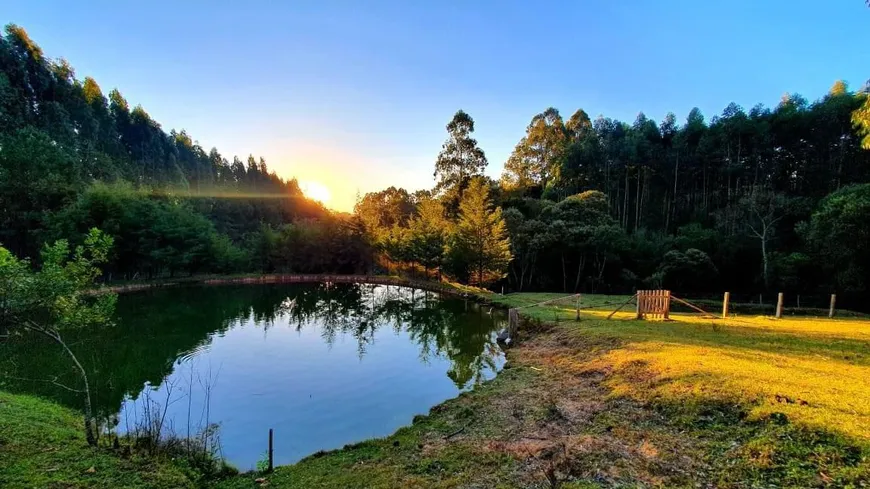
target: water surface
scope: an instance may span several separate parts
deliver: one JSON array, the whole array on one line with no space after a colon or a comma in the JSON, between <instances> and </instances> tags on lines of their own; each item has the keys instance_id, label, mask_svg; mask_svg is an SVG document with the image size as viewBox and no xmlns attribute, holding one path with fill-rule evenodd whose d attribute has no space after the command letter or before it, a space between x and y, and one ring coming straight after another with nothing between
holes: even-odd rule
<instances>
[{"instance_id":1,"label":"water surface","mask_svg":"<svg viewBox=\"0 0 870 489\"><path fill-rule=\"evenodd\" d=\"M345 444L388 435L437 404L493 376L505 361L493 334L506 320L502 312L461 300L405 287L355 284L260 285L172 288L120 296L116 327L66 337L90 372L97 408L122 433L153 419L165 419L162 430L184 436L217 424L222 456L241 469L252 469L265 452L269 427L275 429L275 459L278 464L292 463L319 450L339 448ZM0 349L8 352L0 367L13 374L28 370L28 378L51 378L61 373L59 380L74 385L77 381L66 360L52 344L11 341ZM37 392L80 409L80 397L47 384L6 379L4 388Z\"/></svg>"}]
</instances>

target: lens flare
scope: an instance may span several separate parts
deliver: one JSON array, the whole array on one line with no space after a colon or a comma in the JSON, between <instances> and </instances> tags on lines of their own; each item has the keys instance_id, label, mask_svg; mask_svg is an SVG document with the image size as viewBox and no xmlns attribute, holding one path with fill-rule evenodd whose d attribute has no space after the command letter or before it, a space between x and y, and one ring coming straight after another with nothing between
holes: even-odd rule
<instances>
[{"instance_id":1,"label":"lens flare","mask_svg":"<svg viewBox=\"0 0 870 489\"><path fill-rule=\"evenodd\" d=\"M320 182L312 181L301 181L299 184L301 189L306 197L320 202L327 205L331 199L331 193L327 187Z\"/></svg>"}]
</instances>

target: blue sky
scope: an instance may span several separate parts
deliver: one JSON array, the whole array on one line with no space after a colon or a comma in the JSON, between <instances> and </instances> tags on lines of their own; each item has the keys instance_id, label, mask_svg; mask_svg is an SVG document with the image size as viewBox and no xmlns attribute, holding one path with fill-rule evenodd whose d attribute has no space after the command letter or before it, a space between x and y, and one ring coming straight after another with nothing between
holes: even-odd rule
<instances>
[{"instance_id":1,"label":"blue sky","mask_svg":"<svg viewBox=\"0 0 870 489\"><path fill-rule=\"evenodd\" d=\"M333 192L331 206L350 211L356 195L392 185L414 189L431 187L434 160L446 135L444 127L459 107L470 113L477 123L476 137L490 160L489 175L496 176L533 115L553 105L567 117L577 108L631 122L640 110L658 121L670 110L682 121L692 107L698 106L708 119L733 101L748 108L759 102L774 106L784 92L800 93L812 100L823 95L838 78L858 89L870 76L870 51L866 44L870 12L863 0L725 1L477 1L331 1L93 2L73 7L64 1L0 1L0 21L21 24L50 57L67 57L80 78L93 75L106 93L117 86L132 105L140 104L167 129L185 129L207 149L215 145L226 157L260 155L282 176L323 183Z\"/></svg>"}]
</instances>

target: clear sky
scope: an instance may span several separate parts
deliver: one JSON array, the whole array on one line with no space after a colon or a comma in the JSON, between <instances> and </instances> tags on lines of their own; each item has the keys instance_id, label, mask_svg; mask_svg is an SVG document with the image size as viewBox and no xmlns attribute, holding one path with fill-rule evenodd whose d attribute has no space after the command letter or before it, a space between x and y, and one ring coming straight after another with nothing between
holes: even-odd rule
<instances>
[{"instance_id":1,"label":"clear sky","mask_svg":"<svg viewBox=\"0 0 870 489\"><path fill-rule=\"evenodd\" d=\"M694 105L709 119L733 100L747 109L759 102L775 106L784 92L799 93L811 100L821 97L838 78L858 89L870 76L870 10L863 0L597 1L314 1L211 1L85 2L0 0L0 21L21 24L50 57L66 57L76 69L77 77L94 76L106 94L116 86L132 105L140 104L166 129L185 129L207 149L216 146L225 157L260 155L282 176L326 185L332 194L331 207L350 211L357 194L395 185L412 190L431 187L434 161L446 134L444 127L457 109L462 108L475 118L477 139L489 158L489 175L496 176L533 115L553 105L567 117L577 108L631 122L640 110L658 121L670 110L682 121Z\"/></svg>"}]
</instances>

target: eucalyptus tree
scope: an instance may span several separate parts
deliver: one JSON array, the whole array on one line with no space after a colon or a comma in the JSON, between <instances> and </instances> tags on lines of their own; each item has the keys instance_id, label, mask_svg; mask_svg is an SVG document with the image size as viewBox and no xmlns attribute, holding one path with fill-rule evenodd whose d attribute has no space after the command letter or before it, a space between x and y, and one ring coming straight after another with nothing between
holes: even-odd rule
<instances>
[{"instance_id":1,"label":"eucalyptus tree","mask_svg":"<svg viewBox=\"0 0 870 489\"><path fill-rule=\"evenodd\" d=\"M472 117L462 110L458 110L446 127L448 133L448 137L442 146L435 163L434 176L436 180L434 191L437 195L442 195L447 203L447 210L452 216L457 212L464 193L472 178L481 175L488 163L484 152L472 136L475 129Z\"/></svg>"}]
</instances>

